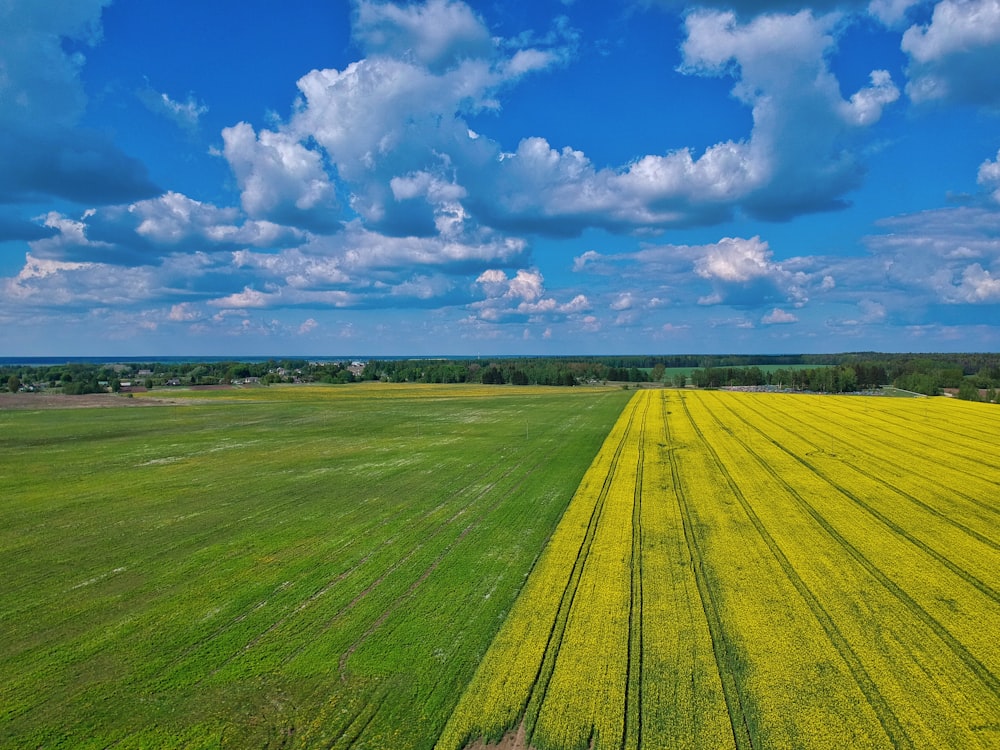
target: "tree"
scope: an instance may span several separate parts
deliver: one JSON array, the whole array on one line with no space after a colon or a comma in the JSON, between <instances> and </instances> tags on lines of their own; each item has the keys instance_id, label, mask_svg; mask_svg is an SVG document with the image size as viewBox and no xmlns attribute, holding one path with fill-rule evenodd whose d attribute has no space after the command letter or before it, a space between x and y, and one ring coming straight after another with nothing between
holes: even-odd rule
<instances>
[{"instance_id":1,"label":"tree","mask_svg":"<svg viewBox=\"0 0 1000 750\"><path fill-rule=\"evenodd\" d=\"M959 384L957 396L960 399L971 401L980 401L980 396L979 391L971 381L967 380L964 380Z\"/></svg>"},{"instance_id":2,"label":"tree","mask_svg":"<svg viewBox=\"0 0 1000 750\"><path fill-rule=\"evenodd\" d=\"M7 386L8 390L13 393L18 392L21 386L21 382L17 375L11 375L8 379Z\"/></svg>"}]
</instances>

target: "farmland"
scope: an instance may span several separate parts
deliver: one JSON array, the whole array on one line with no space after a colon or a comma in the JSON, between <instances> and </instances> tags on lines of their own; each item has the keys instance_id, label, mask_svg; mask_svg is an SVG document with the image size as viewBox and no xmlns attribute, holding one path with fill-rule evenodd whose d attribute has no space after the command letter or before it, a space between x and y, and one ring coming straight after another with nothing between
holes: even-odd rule
<instances>
[{"instance_id":1,"label":"farmland","mask_svg":"<svg viewBox=\"0 0 1000 750\"><path fill-rule=\"evenodd\" d=\"M945 400L910 400L659 390L638 392L610 433L440 738L440 750L455 750L474 738L519 732L521 741L546 750L655 747L732 748L768 747L985 748L1000 746L1000 597L1000 413L990 407Z\"/></svg>"},{"instance_id":2,"label":"farmland","mask_svg":"<svg viewBox=\"0 0 1000 750\"><path fill-rule=\"evenodd\" d=\"M584 473L630 395L620 390L372 385L277 387L216 392L170 391L175 404L140 408L0 409L0 671L0 747L431 747Z\"/></svg>"},{"instance_id":3,"label":"farmland","mask_svg":"<svg viewBox=\"0 0 1000 750\"><path fill-rule=\"evenodd\" d=\"M601 748L987 748L1000 746L1000 409L951 399L895 399L662 389L640 390L369 383L346 386L281 386L211 391L171 390L169 398L93 396L146 408L0 409L0 565L5 574L0 609L0 747L204 747L459 748L514 732L538 750Z\"/></svg>"}]
</instances>

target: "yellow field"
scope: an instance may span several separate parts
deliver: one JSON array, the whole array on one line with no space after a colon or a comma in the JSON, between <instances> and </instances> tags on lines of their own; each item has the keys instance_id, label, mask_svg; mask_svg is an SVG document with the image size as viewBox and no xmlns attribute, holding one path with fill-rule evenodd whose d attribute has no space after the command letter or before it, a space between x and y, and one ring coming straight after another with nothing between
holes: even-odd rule
<instances>
[{"instance_id":1,"label":"yellow field","mask_svg":"<svg viewBox=\"0 0 1000 750\"><path fill-rule=\"evenodd\" d=\"M637 391L600 451L438 742L439 750L456 750L479 736L495 740L520 726L531 746L547 750L598 748L997 748L1000 740L1000 408L945 399L911 400L694 391Z\"/></svg>"}]
</instances>

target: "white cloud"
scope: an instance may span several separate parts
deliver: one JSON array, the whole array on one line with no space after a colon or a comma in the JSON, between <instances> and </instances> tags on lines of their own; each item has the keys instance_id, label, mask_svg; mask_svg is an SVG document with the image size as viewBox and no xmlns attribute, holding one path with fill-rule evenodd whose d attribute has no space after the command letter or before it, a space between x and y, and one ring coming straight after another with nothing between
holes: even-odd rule
<instances>
[{"instance_id":1,"label":"white cloud","mask_svg":"<svg viewBox=\"0 0 1000 750\"><path fill-rule=\"evenodd\" d=\"M197 130L201 116L208 112L208 107L194 98L193 94L189 94L187 100L183 102L174 100L166 93L158 92L148 86L139 91L138 96L145 106L153 112L165 116L179 127L190 132Z\"/></svg>"},{"instance_id":2,"label":"white cloud","mask_svg":"<svg viewBox=\"0 0 1000 750\"><path fill-rule=\"evenodd\" d=\"M855 152L842 146L880 118L884 106L898 99L898 91L887 72L878 70L871 72L871 85L843 100L838 81L829 68L827 57L836 46L838 15L816 17L809 11L759 16L741 25L733 12L697 10L686 16L681 71L689 74L738 77L732 94L753 109L754 128L748 144L740 146L749 165L743 170L757 179L746 186L754 188L741 202L748 211L766 218L787 218L802 212L829 209L842 205L842 195L859 184L864 171Z\"/></svg>"},{"instance_id":3,"label":"white cloud","mask_svg":"<svg viewBox=\"0 0 1000 750\"><path fill-rule=\"evenodd\" d=\"M434 71L442 71L459 64L462 60L474 57L487 58L493 54L495 44L486 26L465 3L448 0L429 0L425 3L401 6L389 3L361 0L356 4L352 35L373 55L388 55L399 58L411 56L419 63Z\"/></svg>"},{"instance_id":4,"label":"white cloud","mask_svg":"<svg viewBox=\"0 0 1000 750\"><path fill-rule=\"evenodd\" d=\"M995 188L991 195L992 199L1000 204L1000 151L998 151L996 160L991 161L987 159L980 165L977 175L977 183L989 189Z\"/></svg>"},{"instance_id":5,"label":"white cloud","mask_svg":"<svg viewBox=\"0 0 1000 750\"><path fill-rule=\"evenodd\" d=\"M332 229L336 227L339 213L334 188L324 168L321 155L307 148L285 133L263 130L257 135L251 126L245 122L223 129L224 155L231 167L241 190L241 200L244 211L252 218L316 229Z\"/></svg>"},{"instance_id":6,"label":"white cloud","mask_svg":"<svg viewBox=\"0 0 1000 750\"><path fill-rule=\"evenodd\" d=\"M171 306L170 310L167 317L170 321L177 322L193 322L199 320L202 316L200 312L194 306L189 303L178 303Z\"/></svg>"},{"instance_id":7,"label":"white cloud","mask_svg":"<svg viewBox=\"0 0 1000 750\"><path fill-rule=\"evenodd\" d=\"M961 280L955 289L953 298L949 301L971 303L985 303L1000 302L1000 278L993 275L977 262L966 267L962 272Z\"/></svg>"},{"instance_id":8,"label":"white cloud","mask_svg":"<svg viewBox=\"0 0 1000 750\"><path fill-rule=\"evenodd\" d=\"M567 147L557 151L542 137L522 139L516 151L498 162L496 182L483 186L480 210L490 222L513 228L534 229L556 234L576 234L587 226L599 226L616 231L647 227L662 227L717 221L729 213L731 202L745 195L759 180L746 148L743 144L725 143L711 147L696 161L687 148L662 156L645 156L622 169L596 169L583 152Z\"/></svg>"},{"instance_id":9,"label":"white cloud","mask_svg":"<svg viewBox=\"0 0 1000 750\"><path fill-rule=\"evenodd\" d=\"M610 305L610 309L618 311L623 311L631 309L634 304L633 295L629 292L621 292L617 296Z\"/></svg>"},{"instance_id":10,"label":"white cloud","mask_svg":"<svg viewBox=\"0 0 1000 750\"><path fill-rule=\"evenodd\" d=\"M767 242L761 241L758 235L748 240L740 238L724 238L713 246L708 246L705 255L696 261L695 266L696 273L701 277L735 283L746 282L756 278L769 276L776 268L771 262L772 255Z\"/></svg>"},{"instance_id":11,"label":"white cloud","mask_svg":"<svg viewBox=\"0 0 1000 750\"><path fill-rule=\"evenodd\" d=\"M179 193L171 191L156 199L138 202L128 206L128 212L134 215L139 222L135 230L138 235L149 238L161 243L172 244L197 234L203 236L218 233L223 226L233 226L238 218L238 212L234 209L223 209L191 199Z\"/></svg>"},{"instance_id":12,"label":"white cloud","mask_svg":"<svg viewBox=\"0 0 1000 750\"><path fill-rule=\"evenodd\" d=\"M590 250L574 259L574 272L615 279L613 288L629 290L609 292L605 304L615 311L626 304L649 311L669 305L730 306L751 309L782 304L803 307L813 290L830 291L832 279L823 259L804 257L776 261L768 243L757 236L750 238L729 237L704 245L648 245L633 253L603 254Z\"/></svg>"},{"instance_id":13,"label":"white cloud","mask_svg":"<svg viewBox=\"0 0 1000 750\"><path fill-rule=\"evenodd\" d=\"M917 304L975 305L1000 301L997 271L1000 267L1000 212L992 209L965 206L894 217L879 222L885 233L865 238L874 258L859 259L854 267L846 259L841 262L841 274L848 276L846 287L864 290L868 284L881 290L884 297L898 298L898 306L912 307Z\"/></svg>"},{"instance_id":14,"label":"white cloud","mask_svg":"<svg viewBox=\"0 0 1000 750\"><path fill-rule=\"evenodd\" d=\"M869 13L878 19L885 25L889 27L896 27L902 23L905 19L909 10L923 2L923 0L872 0L868 7Z\"/></svg>"},{"instance_id":15,"label":"white cloud","mask_svg":"<svg viewBox=\"0 0 1000 750\"><path fill-rule=\"evenodd\" d=\"M941 59L955 53L993 44L1000 40L1000 4L995 0L941 0L935 7L930 24L923 26L912 26L903 34L902 49L910 54L913 60L919 63L926 63Z\"/></svg>"},{"instance_id":16,"label":"white cloud","mask_svg":"<svg viewBox=\"0 0 1000 750\"><path fill-rule=\"evenodd\" d=\"M911 27L903 34L901 47L911 58L907 93L915 102L947 100L991 106L1000 105L1000 78L995 74L1000 67L1000 0L941 0L935 7L929 24Z\"/></svg>"},{"instance_id":17,"label":"white cloud","mask_svg":"<svg viewBox=\"0 0 1000 750\"><path fill-rule=\"evenodd\" d=\"M771 312L765 315L761 319L761 323L765 325L788 324L798 322L798 317L779 308L774 308Z\"/></svg>"},{"instance_id":18,"label":"white cloud","mask_svg":"<svg viewBox=\"0 0 1000 750\"><path fill-rule=\"evenodd\" d=\"M210 300L208 304L218 307L239 309L248 308L261 308L271 306L273 295L258 291L249 287L245 287L241 292L235 293L216 299Z\"/></svg>"},{"instance_id":19,"label":"white cloud","mask_svg":"<svg viewBox=\"0 0 1000 750\"><path fill-rule=\"evenodd\" d=\"M893 83L890 74L884 70L877 70L870 73L871 87L859 90L851 98L849 104L845 105L845 118L859 125L868 125L880 119L884 106L896 101L899 97L899 91Z\"/></svg>"},{"instance_id":20,"label":"white cloud","mask_svg":"<svg viewBox=\"0 0 1000 750\"><path fill-rule=\"evenodd\" d=\"M52 308L84 310L97 306L108 307L127 306L156 297L158 292L155 275L145 268L123 268L101 263L68 261L37 257L28 252L23 268L16 276L0 280L1 298L5 305L14 305L27 310L42 310Z\"/></svg>"},{"instance_id":21,"label":"white cloud","mask_svg":"<svg viewBox=\"0 0 1000 750\"><path fill-rule=\"evenodd\" d=\"M281 247L301 243L306 235L300 230L264 220L245 220L238 208L222 208L190 198L180 193L169 191L159 197L129 204L106 207L88 212L70 236L64 231L58 242L48 242L51 247L72 238L75 245L62 247L62 254L84 254L87 247L100 245L99 260L126 265L140 265L151 262L167 253L207 251L230 248L234 246ZM52 255L54 249L43 244L37 246L36 251ZM100 242L83 241L85 234Z\"/></svg>"},{"instance_id":22,"label":"white cloud","mask_svg":"<svg viewBox=\"0 0 1000 750\"><path fill-rule=\"evenodd\" d=\"M536 322L555 316L561 317L577 315L591 308L591 304L586 295L579 294L563 304L546 293L543 276L535 269L519 269L513 277L509 277L502 270L490 269L481 273L476 282L485 295L485 299L470 305L482 320L495 321L512 316L529 316Z\"/></svg>"}]
</instances>

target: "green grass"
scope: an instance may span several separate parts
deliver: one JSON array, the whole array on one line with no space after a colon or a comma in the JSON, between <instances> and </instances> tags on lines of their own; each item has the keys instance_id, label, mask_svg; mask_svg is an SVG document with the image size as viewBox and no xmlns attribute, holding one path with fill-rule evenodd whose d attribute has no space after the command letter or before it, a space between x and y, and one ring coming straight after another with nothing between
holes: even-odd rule
<instances>
[{"instance_id":1,"label":"green grass","mask_svg":"<svg viewBox=\"0 0 1000 750\"><path fill-rule=\"evenodd\" d=\"M0 411L0 671L0 747L431 747L601 443L630 394L619 390L355 386L284 388L185 394L200 399L189 404L140 408Z\"/></svg>"}]
</instances>

